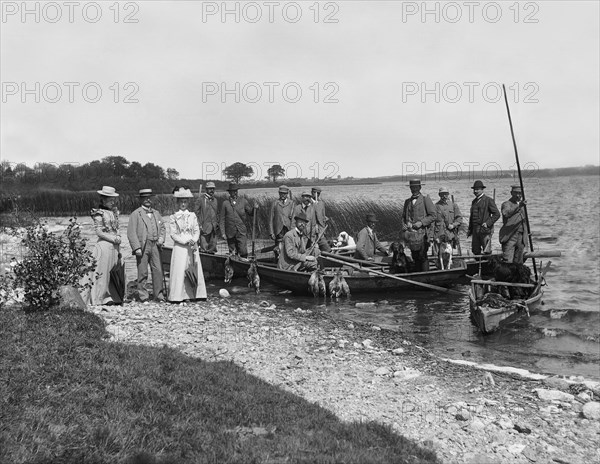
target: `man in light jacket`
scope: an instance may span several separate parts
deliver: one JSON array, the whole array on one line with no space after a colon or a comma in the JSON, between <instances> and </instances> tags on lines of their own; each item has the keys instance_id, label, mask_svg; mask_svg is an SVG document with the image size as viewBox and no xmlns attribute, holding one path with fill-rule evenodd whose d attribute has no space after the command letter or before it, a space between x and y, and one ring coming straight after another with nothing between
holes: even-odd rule
<instances>
[{"instance_id":1,"label":"man in light jacket","mask_svg":"<svg viewBox=\"0 0 600 464\"><path fill-rule=\"evenodd\" d=\"M358 259L373 261L377 251L379 251L385 255L387 255L388 251L378 240L374 230L377 220L374 214L368 214L366 217L367 226L361 230L358 234L355 254L354 257Z\"/></svg>"},{"instance_id":2,"label":"man in light jacket","mask_svg":"<svg viewBox=\"0 0 600 464\"><path fill-rule=\"evenodd\" d=\"M164 244L166 233L165 225L159 212L152 208L152 201L153 193L151 189L141 189L138 194L142 205L130 215L127 231L128 238L132 251L136 258L138 275L137 282L138 297L141 302L150 299L146 286L148 275L148 265L150 265L152 276L153 298L158 301L165 301L163 282L163 271L159 248Z\"/></svg>"},{"instance_id":3,"label":"man in light jacket","mask_svg":"<svg viewBox=\"0 0 600 464\"><path fill-rule=\"evenodd\" d=\"M285 235L292 227L293 210L294 206L292 200L288 198L289 189L286 185L281 185L278 190L279 195L279 199L273 203L270 211L269 222L269 235L271 239L275 241L275 245L274 252L277 259L279 255L279 249Z\"/></svg>"},{"instance_id":4,"label":"man in light jacket","mask_svg":"<svg viewBox=\"0 0 600 464\"><path fill-rule=\"evenodd\" d=\"M316 258L319 254L318 246L308 247L308 238L305 234L305 228L309 222L308 218L304 212L300 211L294 217L295 223L295 227L285 234L281 251L278 262L278 268L284 270L307 271L313 271L317 269L317 263Z\"/></svg>"},{"instance_id":5,"label":"man in light jacket","mask_svg":"<svg viewBox=\"0 0 600 464\"><path fill-rule=\"evenodd\" d=\"M502 246L504 262L512 263L523 263L524 258L526 228L525 209L526 202L522 198L522 190L520 185L513 185L511 189L511 198L507 201L502 203L501 210L503 225L499 232L499 240Z\"/></svg>"}]
</instances>

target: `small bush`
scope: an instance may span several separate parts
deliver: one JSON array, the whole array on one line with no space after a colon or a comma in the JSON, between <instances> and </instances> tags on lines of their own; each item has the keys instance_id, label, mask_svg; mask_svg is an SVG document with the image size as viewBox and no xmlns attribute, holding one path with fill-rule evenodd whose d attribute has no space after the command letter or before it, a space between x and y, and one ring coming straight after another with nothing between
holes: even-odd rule
<instances>
[{"instance_id":1,"label":"small bush","mask_svg":"<svg viewBox=\"0 0 600 464\"><path fill-rule=\"evenodd\" d=\"M95 270L96 264L91 251L86 249L87 240L82 237L79 225L76 218L71 218L68 226L62 234L58 235L48 231L46 224L40 222L26 228L22 243L28 250L27 254L24 259L13 266L15 287L22 287L26 306L31 310L45 310L59 303L59 287L64 285L76 287L80 290L91 286L91 282L81 283L82 277Z\"/></svg>"}]
</instances>

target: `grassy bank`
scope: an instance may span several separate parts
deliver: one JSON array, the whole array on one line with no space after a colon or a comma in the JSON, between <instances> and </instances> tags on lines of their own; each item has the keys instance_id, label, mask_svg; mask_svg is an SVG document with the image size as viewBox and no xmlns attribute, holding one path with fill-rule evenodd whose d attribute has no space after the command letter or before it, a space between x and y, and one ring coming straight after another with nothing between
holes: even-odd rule
<instances>
[{"instance_id":1,"label":"grassy bank","mask_svg":"<svg viewBox=\"0 0 600 464\"><path fill-rule=\"evenodd\" d=\"M19 216L88 216L91 208L98 206L98 196L96 192L74 192L51 190L47 191L34 191L30 194L17 197L0 197L0 227L19 225L17 220ZM326 238L335 238L340 231L346 231L355 236L365 225L364 219L367 213L375 213L379 220L378 227L378 235L381 240L397 240L403 204L399 201L372 201L361 199L350 199L341 201L326 200L327 214L330 220ZM276 198L264 196L251 199L258 202L256 237L267 239L269 234L268 224L271 207ZM176 209L176 203L172 195L157 195L153 206L165 216L173 213ZM122 214L129 214L139 206L139 198L134 194L121 194L118 199L117 207ZM228 195L220 192L217 196L219 208ZM195 211L197 199L193 199L189 208ZM246 224L249 231L252 227L252 222L250 217ZM295 199L296 203L300 201L299 197Z\"/></svg>"},{"instance_id":2,"label":"grassy bank","mask_svg":"<svg viewBox=\"0 0 600 464\"><path fill-rule=\"evenodd\" d=\"M328 411L252 376L232 362L210 362L185 356L170 348L156 348L107 342L102 320L90 313L59 310L29 315L14 308L0 311L0 462L105 463L186 463L207 462L222 463L267 462L430 463L439 462L432 451L421 449L413 442L376 423L343 423Z\"/></svg>"}]
</instances>

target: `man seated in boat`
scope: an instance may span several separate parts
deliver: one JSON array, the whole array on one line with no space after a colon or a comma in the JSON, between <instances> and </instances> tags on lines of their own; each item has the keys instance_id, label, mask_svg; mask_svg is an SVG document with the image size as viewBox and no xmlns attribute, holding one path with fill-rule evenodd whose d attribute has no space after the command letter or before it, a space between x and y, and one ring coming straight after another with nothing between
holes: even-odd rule
<instances>
[{"instance_id":1,"label":"man seated in boat","mask_svg":"<svg viewBox=\"0 0 600 464\"><path fill-rule=\"evenodd\" d=\"M294 216L295 226L292 230L288 231L284 236L279 255L278 264L278 269L311 272L317 269L317 258L320 252L317 245L307 248L308 238L305 233L305 230L309 220L304 212L300 211Z\"/></svg>"},{"instance_id":2,"label":"man seated in boat","mask_svg":"<svg viewBox=\"0 0 600 464\"><path fill-rule=\"evenodd\" d=\"M511 186L511 197L508 201L502 202L501 209L503 224L499 232L499 240L502 246L503 256L503 260L508 263L523 263L524 252L525 248L525 208L526 202L522 200L522 190L519 184Z\"/></svg>"},{"instance_id":3,"label":"man seated in boat","mask_svg":"<svg viewBox=\"0 0 600 464\"><path fill-rule=\"evenodd\" d=\"M388 251L379 241L374 230L377 222L378 222L374 214L368 214L366 217L366 226L358 233L357 240L356 251L354 256L355 258L369 261L374 261L377 250L378 251L387 257Z\"/></svg>"}]
</instances>

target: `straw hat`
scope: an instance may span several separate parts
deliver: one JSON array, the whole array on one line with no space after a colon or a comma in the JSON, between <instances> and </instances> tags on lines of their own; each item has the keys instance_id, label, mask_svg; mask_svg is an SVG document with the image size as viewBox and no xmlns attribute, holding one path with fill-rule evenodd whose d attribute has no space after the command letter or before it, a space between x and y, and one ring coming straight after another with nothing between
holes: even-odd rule
<instances>
[{"instance_id":1,"label":"straw hat","mask_svg":"<svg viewBox=\"0 0 600 464\"><path fill-rule=\"evenodd\" d=\"M206 189L211 188L216 188L215 183L211 181L207 182L205 187Z\"/></svg>"},{"instance_id":2,"label":"straw hat","mask_svg":"<svg viewBox=\"0 0 600 464\"><path fill-rule=\"evenodd\" d=\"M102 190L96 192L102 196L111 197L118 197L119 195L120 194L116 193L115 188L108 186L104 186L103 185Z\"/></svg>"},{"instance_id":3,"label":"straw hat","mask_svg":"<svg viewBox=\"0 0 600 464\"><path fill-rule=\"evenodd\" d=\"M176 198L193 198L193 195L190 190L183 187L180 187L178 190L174 191L173 196Z\"/></svg>"},{"instance_id":4,"label":"straw hat","mask_svg":"<svg viewBox=\"0 0 600 464\"><path fill-rule=\"evenodd\" d=\"M139 197L147 197L154 196L152 189L140 189L139 192Z\"/></svg>"}]
</instances>

